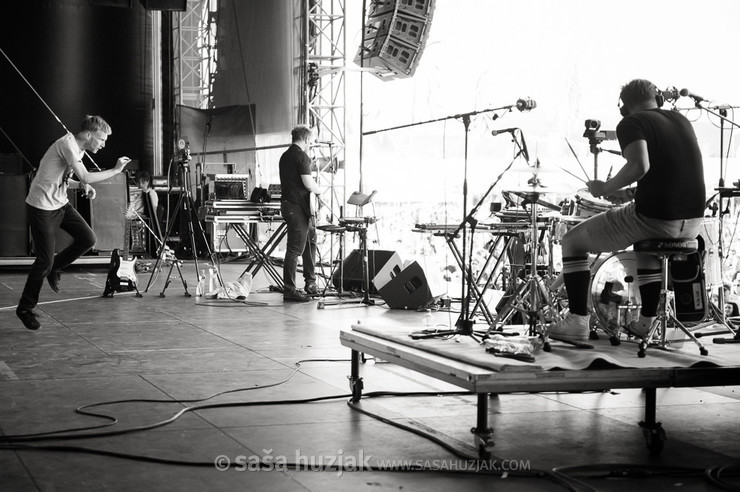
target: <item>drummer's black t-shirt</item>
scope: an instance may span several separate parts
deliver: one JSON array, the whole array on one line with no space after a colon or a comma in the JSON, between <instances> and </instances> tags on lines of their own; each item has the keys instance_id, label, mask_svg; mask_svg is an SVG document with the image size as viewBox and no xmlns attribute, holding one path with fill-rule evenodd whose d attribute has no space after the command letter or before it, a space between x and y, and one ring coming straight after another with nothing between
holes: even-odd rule
<instances>
[{"instance_id":1,"label":"drummer's black t-shirt","mask_svg":"<svg viewBox=\"0 0 740 492\"><path fill-rule=\"evenodd\" d=\"M634 141L643 140L647 142L650 167L648 171L637 183L635 198L636 211L647 217L668 220L695 218L704 216L706 195L702 157L693 127L686 117L677 111L656 109L636 112L624 118L617 126L617 136L622 149Z\"/></svg>"}]
</instances>

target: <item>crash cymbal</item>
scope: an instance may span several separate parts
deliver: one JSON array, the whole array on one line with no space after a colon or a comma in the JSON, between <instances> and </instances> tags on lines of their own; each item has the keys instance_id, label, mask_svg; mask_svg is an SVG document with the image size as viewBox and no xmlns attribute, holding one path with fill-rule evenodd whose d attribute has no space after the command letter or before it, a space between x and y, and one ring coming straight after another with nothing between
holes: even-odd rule
<instances>
[{"instance_id":1,"label":"crash cymbal","mask_svg":"<svg viewBox=\"0 0 740 492\"><path fill-rule=\"evenodd\" d=\"M509 169L510 172L517 173L541 174L544 173L553 173L560 172L560 169L556 167L539 165L540 166L532 166L524 164L519 164Z\"/></svg>"}]
</instances>

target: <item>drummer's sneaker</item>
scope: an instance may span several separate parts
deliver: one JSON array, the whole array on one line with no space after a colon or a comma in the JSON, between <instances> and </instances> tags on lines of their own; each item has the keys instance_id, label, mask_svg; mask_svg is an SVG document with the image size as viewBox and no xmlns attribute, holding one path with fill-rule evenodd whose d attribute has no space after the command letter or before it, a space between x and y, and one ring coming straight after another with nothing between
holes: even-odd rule
<instances>
[{"instance_id":1,"label":"drummer's sneaker","mask_svg":"<svg viewBox=\"0 0 740 492\"><path fill-rule=\"evenodd\" d=\"M630 322L626 327L628 332L633 335L642 339L646 337L650 331L651 327L657 318L657 316L649 317L644 316L640 314L638 319Z\"/></svg>"},{"instance_id":2,"label":"drummer's sneaker","mask_svg":"<svg viewBox=\"0 0 740 492\"><path fill-rule=\"evenodd\" d=\"M590 329L590 315L580 315L567 312L566 316L559 321L550 325L548 329L548 336L553 339L568 342L587 342Z\"/></svg>"}]
</instances>

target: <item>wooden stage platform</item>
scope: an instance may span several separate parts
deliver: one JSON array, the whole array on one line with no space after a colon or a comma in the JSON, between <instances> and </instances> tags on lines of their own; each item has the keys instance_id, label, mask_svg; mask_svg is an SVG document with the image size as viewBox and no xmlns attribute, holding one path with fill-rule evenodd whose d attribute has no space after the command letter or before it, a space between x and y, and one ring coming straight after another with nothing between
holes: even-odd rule
<instances>
[{"instance_id":1,"label":"wooden stage platform","mask_svg":"<svg viewBox=\"0 0 740 492\"><path fill-rule=\"evenodd\" d=\"M488 399L491 394L516 392L589 391L622 388L644 388L646 397L644 422L640 422L648 448L653 454L661 451L666 435L656 417L656 388L681 387L726 386L740 384L740 343L713 344L706 340L709 355L701 356L697 346L690 342L664 349L650 347L645 358L637 357L638 345L630 340L613 347L607 339L593 341L594 349L580 349L553 340L551 352L538 352L533 363L498 357L485 351L484 347L470 337L443 338L414 340L407 335L416 329L397 325L385 326L369 321L340 331L340 343L352 350L350 385L355 403L361 399L363 386L360 374L361 354L368 354L463 388L477 394L477 422L473 430L475 447L482 458L489 458L493 445L493 431L488 424Z\"/></svg>"}]
</instances>

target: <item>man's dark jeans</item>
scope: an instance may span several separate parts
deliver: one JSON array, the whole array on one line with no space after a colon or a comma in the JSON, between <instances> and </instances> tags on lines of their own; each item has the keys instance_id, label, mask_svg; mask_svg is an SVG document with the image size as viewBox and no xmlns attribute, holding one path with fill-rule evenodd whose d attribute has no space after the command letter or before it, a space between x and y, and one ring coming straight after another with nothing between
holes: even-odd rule
<instances>
[{"instance_id":1,"label":"man's dark jeans","mask_svg":"<svg viewBox=\"0 0 740 492\"><path fill-rule=\"evenodd\" d=\"M283 201L281 205L281 212L287 227L287 240L283 271L284 293L288 294L297 290L295 282L298 258L302 257L303 274L306 284L315 283L316 279L315 270L316 238L315 218L307 216L300 206L292 203Z\"/></svg>"},{"instance_id":2,"label":"man's dark jeans","mask_svg":"<svg viewBox=\"0 0 740 492\"><path fill-rule=\"evenodd\" d=\"M33 309L38 302L39 294L45 278L53 271L58 271L69 265L95 245L96 241L96 236L90 227L75 209L68 203L62 208L51 211L43 210L27 205L28 217L36 258L29 273L23 293L18 305L18 309ZM56 234L59 229L65 230L73 239L73 243L55 256Z\"/></svg>"}]
</instances>

